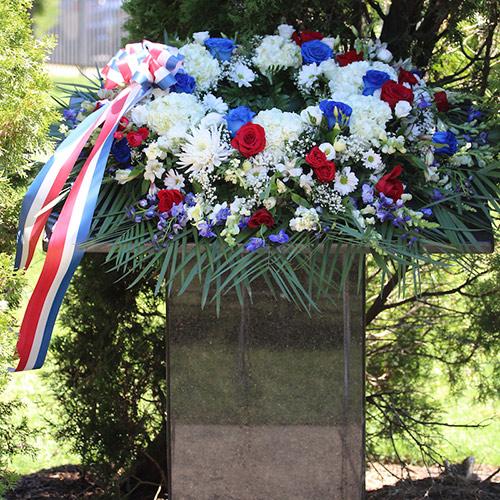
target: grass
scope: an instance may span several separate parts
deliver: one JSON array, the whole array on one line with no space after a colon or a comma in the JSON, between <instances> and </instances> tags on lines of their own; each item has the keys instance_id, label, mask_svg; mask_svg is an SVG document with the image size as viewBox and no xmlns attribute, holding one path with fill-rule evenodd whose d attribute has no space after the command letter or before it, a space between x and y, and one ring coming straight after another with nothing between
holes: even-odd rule
<instances>
[{"instance_id":1,"label":"grass","mask_svg":"<svg viewBox=\"0 0 500 500\"><path fill-rule=\"evenodd\" d=\"M43 375L51 369L50 351L45 369L37 371L13 375L3 398L22 400L25 404L24 412L34 430L37 451L36 456L17 455L10 466L13 472L23 474L30 473L41 469L69 463L79 463L79 457L71 452L68 442L56 442L54 426L57 426L58 412L57 404L52 396ZM492 403L486 404L475 402L473 393L470 389L457 398L451 397L444 377L435 374L436 387L440 399L448 402L447 412L443 417L443 421L463 424L484 422L487 426L477 429L454 428L448 427L443 430L444 437L439 446L440 451L452 461L460 461L467 455L475 455L477 463L500 464L500 448L497 443L500 432L500 422L493 418L499 413L499 406ZM29 285L25 291L25 303L40 271L44 256L40 251L35 257L33 265L27 274ZM56 83L87 83L86 77L62 77L58 76L53 78ZM418 462L419 457L414 450L408 449L409 458ZM54 335L64 334L57 324ZM62 97L61 90L56 90L56 96ZM271 386L268 391L274 391Z\"/></svg>"}]
</instances>

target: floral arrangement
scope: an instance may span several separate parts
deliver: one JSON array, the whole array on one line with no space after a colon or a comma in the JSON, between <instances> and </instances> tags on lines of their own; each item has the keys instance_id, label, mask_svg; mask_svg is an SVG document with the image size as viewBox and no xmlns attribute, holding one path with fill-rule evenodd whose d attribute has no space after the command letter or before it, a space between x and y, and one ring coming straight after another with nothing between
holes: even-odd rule
<instances>
[{"instance_id":1,"label":"floral arrangement","mask_svg":"<svg viewBox=\"0 0 500 500\"><path fill-rule=\"evenodd\" d=\"M257 278L274 290L308 310L339 281L332 262L342 253L344 275L355 260L356 251L340 252L339 245L371 252L384 274L418 269L419 264L439 261L427 249L439 247L461 261L463 244L477 245L483 231L491 228L490 209L498 210L498 166L495 149L488 141L487 114L468 96L428 86L421 72L407 60L396 61L383 42L358 38L352 46L314 31L300 31L282 24L274 35L254 37L242 42L198 32L186 43L174 47L148 43L127 45L105 69L101 88L76 88L57 135L66 145L76 130L83 138L77 166L84 170L93 168L94 151L111 148L105 159L104 178L89 231L88 245L104 244L114 268L137 272L137 280L154 272L171 293L177 281L179 294L195 279L199 280L203 304L212 299L219 305L222 295L234 289L240 299ZM116 109L118 123L112 128L100 117ZM77 178L73 190L83 189L86 181ZM77 195L65 204L78 206ZM69 215L56 225L71 224ZM93 128L86 125L91 117L95 122ZM101 140L104 128L110 135ZM69 180L79 174L76 167Z\"/></svg>"},{"instance_id":2,"label":"floral arrangement","mask_svg":"<svg viewBox=\"0 0 500 500\"><path fill-rule=\"evenodd\" d=\"M172 265L182 243L193 242L214 252L210 259L198 257L198 272L204 271L210 284L226 272L232 277L217 294L263 275L262 267L250 268L257 261L268 267L273 282L294 285L279 287L289 299L308 295L296 276L297 270L307 265L296 248L317 249L324 243L342 243L371 249L383 266L388 257L403 266L431 260L425 245L438 244L451 251L451 245L475 242L474 232L489 222L488 201L495 196L494 154L481 121L483 113L462 96L429 87L410 61L394 61L391 53L381 41L358 39L349 50L339 39L281 24L274 35L256 37L242 45L231 39L210 37L208 32L195 33L192 40L178 48L183 64L169 90L155 89L123 118L116 132L105 176L108 186L101 196L104 203L112 192L122 192L118 205L106 205L100 216L107 220L107 213L115 214L109 224L97 225L93 241L113 243L110 255L123 268L137 261L150 272L157 267L164 280ZM69 129L97 105L87 100L64 112ZM99 90L98 97L112 99L118 90ZM294 252L294 256L284 271L280 266ZM183 261L193 258L186 250Z\"/></svg>"}]
</instances>

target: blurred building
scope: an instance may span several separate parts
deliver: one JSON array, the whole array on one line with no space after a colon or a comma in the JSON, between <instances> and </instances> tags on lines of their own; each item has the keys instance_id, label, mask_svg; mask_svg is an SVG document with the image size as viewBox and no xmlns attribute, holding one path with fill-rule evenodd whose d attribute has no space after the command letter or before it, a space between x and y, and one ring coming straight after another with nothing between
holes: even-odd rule
<instances>
[{"instance_id":1,"label":"blurred building","mask_svg":"<svg viewBox=\"0 0 500 500\"><path fill-rule=\"evenodd\" d=\"M126 35L122 27L126 16L121 9L122 0L60 0L58 12L58 19L56 23L49 31L57 36L58 43L50 59L50 63L86 66L104 66L122 45L122 41Z\"/></svg>"}]
</instances>

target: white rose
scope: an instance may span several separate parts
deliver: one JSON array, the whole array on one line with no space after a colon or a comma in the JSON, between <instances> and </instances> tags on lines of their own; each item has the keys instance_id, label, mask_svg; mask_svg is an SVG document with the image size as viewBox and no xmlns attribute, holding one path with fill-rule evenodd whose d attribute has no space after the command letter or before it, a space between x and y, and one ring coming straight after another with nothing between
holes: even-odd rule
<instances>
[{"instance_id":1,"label":"white rose","mask_svg":"<svg viewBox=\"0 0 500 500\"><path fill-rule=\"evenodd\" d=\"M193 40L198 43L202 45L203 45L205 40L209 38L209 32L207 31L200 31L202 32L197 32L193 33Z\"/></svg>"},{"instance_id":2,"label":"white rose","mask_svg":"<svg viewBox=\"0 0 500 500\"><path fill-rule=\"evenodd\" d=\"M309 125L318 125L322 122L323 114L319 106L309 106L300 113L300 116L303 122Z\"/></svg>"},{"instance_id":3,"label":"white rose","mask_svg":"<svg viewBox=\"0 0 500 500\"><path fill-rule=\"evenodd\" d=\"M379 50L378 48L376 55L378 60L387 63L391 61L393 57L392 53L387 49L385 48L380 48Z\"/></svg>"},{"instance_id":4,"label":"white rose","mask_svg":"<svg viewBox=\"0 0 500 500\"><path fill-rule=\"evenodd\" d=\"M295 30L296 29L292 26L287 24L280 24L277 29L279 36L286 39L290 39Z\"/></svg>"},{"instance_id":5,"label":"white rose","mask_svg":"<svg viewBox=\"0 0 500 500\"><path fill-rule=\"evenodd\" d=\"M270 210L275 207L276 203L276 198L274 197L270 197L266 199L263 202L264 207L268 210Z\"/></svg>"},{"instance_id":6,"label":"white rose","mask_svg":"<svg viewBox=\"0 0 500 500\"><path fill-rule=\"evenodd\" d=\"M408 116L411 111L412 107L410 103L404 100L401 100L396 104L395 109L395 116L399 118L405 117Z\"/></svg>"}]
</instances>

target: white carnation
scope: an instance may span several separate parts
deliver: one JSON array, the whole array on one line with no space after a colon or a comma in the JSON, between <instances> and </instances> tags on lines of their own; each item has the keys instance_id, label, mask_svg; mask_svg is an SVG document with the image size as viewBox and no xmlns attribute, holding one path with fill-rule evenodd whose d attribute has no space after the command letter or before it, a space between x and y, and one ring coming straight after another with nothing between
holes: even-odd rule
<instances>
[{"instance_id":1,"label":"white carnation","mask_svg":"<svg viewBox=\"0 0 500 500\"><path fill-rule=\"evenodd\" d=\"M205 91L216 85L221 73L221 68L217 59L213 57L206 48L198 43L191 43L183 46L179 51L185 57L184 62L184 67L188 74L195 78L198 90Z\"/></svg>"}]
</instances>

